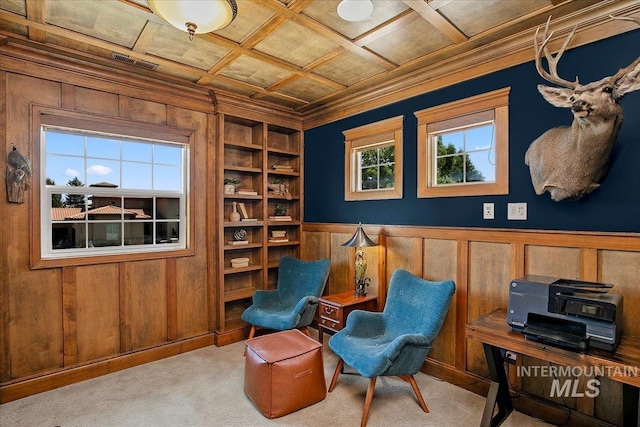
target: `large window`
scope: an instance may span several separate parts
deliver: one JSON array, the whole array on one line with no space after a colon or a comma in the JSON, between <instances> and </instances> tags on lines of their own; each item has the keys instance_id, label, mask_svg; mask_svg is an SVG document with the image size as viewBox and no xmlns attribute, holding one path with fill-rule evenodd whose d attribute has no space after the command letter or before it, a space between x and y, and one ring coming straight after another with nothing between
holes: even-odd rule
<instances>
[{"instance_id":1,"label":"large window","mask_svg":"<svg viewBox=\"0 0 640 427\"><path fill-rule=\"evenodd\" d=\"M418 123L418 197L430 197L508 194L508 88L416 112Z\"/></svg>"},{"instance_id":2,"label":"large window","mask_svg":"<svg viewBox=\"0 0 640 427\"><path fill-rule=\"evenodd\" d=\"M402 198L402 134L403 116L393 118L352 129L342 132L345 136L345 200L361 200Z\"/></svg>"},{"instance_id":3,"label":"large window","mask_svg":"<svg viewBox=\"0 0 640 427\"><path fill-rule=\"evenodd\" d=\"M169 136L164 140L157 137L162 134L157 132L150 138L92 130L92 122L79 122L86 127L69 126L73 121L61 119L40 124L40 254L42 259L52 259L106 255L172 251L185 249L187 244L188 144L175 141L185 139ZM132 132L142 134L147 132Z\"/></svg>"}]
</instances>

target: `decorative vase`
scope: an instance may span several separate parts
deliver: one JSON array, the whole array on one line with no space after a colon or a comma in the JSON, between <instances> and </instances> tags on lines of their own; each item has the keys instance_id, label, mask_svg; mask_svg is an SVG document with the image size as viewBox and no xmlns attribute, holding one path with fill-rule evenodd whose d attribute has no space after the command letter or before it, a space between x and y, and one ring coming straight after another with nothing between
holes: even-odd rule
<instances>
[{"instance_id":1,"label":"decorative vase","mask_svg":"<svg viewBox=\"0 0 640 427\"><path fill-rule=\"evenodd\" d=\"M238 211L237 210L237 202L232 202L232 211L230 214L230 221L235 222L240 221L240 215Z\"/></svg>"},{"instance_id":2,"label":"decorative vase","mask_svg":"<svg viewBox=\"0 0 640 427\"><path fill-rule=\"evenodd\" d=\"M355 271L356 279L361 282L364 278L367 267L367 263L365 257L364 251L358 250L356 252Z\"/></svg>"},{"instance_id":3,"label":"decorative vase","mask_svg":"<svg viewBox=\"0 0 640 427\"><path fill-rule=\"evenodd\" d=\"M366 296L366 288L370 279L364 277L367 268L367 264L364 251L360 250L356 250L355 273L355 296Z\"/></svg>"},{"instance_id":4,"label":"decorative vase","mask_svg":"<svg viewBox=\"0 0 640 427\"><path fill-rule=\"evenodd\" d=\"M225 184L224 187L224 193L227 194L234 194L235 192L235 185L233 184Z\"/></svg>"}]
</instances>

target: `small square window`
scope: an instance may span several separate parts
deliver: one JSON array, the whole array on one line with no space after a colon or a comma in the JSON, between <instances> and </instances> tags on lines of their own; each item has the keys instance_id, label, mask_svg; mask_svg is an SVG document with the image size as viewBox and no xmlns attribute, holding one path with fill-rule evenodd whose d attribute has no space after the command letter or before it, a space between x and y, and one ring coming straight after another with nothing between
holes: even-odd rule
<instances>
[{"instance_id":1,"label":"small square window","mask_svg":"<svg viewBox=\"0 0 640 427\"><path fill-rule=\"evenodd\" d=\"M437 197L479 195L508 194L508 88L420 111L414 113L418 119L418 197Z\"/></svg>"},{"instance_id":2,"label":"small square window","mask_svg":"<svg viewBox=\"0 0 640 427\"><path fill-rule=\"evenodd\" d=\"M343 132L345 136L345 200L365 200L402 198L402 127L403 115L349 130Z\"/></svg>"}]
</instances>

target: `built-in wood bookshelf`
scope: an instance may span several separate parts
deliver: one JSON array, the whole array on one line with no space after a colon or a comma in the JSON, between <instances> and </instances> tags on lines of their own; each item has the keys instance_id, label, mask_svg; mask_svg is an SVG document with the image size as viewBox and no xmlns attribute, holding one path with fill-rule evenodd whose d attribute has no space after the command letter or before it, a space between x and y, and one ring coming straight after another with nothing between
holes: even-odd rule
<instances>
[{"instance_id":1,"label":"built-in wood bookshelf","mask_svg":"<svg viewBox=\"0 0 640 427\"><path fill-rule=\"evenodd\" d=\"M285 255L299 257L302 216L302 131L253 119L248 119L220 113L218 117L219 164L223 165L223 170L218 173L218 254L219 266L217 280L217 317L216 332L220 342L232 342L242 338L249 325L241 320L241 314L250 304L254 291L261 289L276 289L279 259ZM223 192L224 178L239 180L234 194ZM248 266L232 267L231 259L248 258ZM241 220L231 220L234 202ZM244 236L245 243L238 243L238 238Z\"/></svg>"}]
</instances>

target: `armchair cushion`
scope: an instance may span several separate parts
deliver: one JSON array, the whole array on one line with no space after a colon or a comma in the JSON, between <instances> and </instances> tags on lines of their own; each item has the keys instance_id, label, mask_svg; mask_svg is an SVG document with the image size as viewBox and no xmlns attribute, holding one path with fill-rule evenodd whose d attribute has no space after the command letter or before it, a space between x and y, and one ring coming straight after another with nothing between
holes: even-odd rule
<instances>
[{"instance_id":1,"label":"armchair cushion","mask_svg":"<svg viewBox=\"0 0 640 427\"><path fill-rule=\"evenodd\" d=\"M308 326L311 322L318 303L317 298L323 292L329 273L329 258L316 261L304 261L286 256L281 259L279 264L277 290L259 290L254 293L253 304L243 312L242 319L251 324L258 327L276 330L286 330Z\"/></svg>"},{"instance_id":2,"label":"armchair cushion","mask_svg":"<svg viewBox=\"0 0 640 427\"><path fill-rule=\"evenodd\" d=\"M348 317L345 328L334 335L329 341L330 348L347 364L359 372L362 376L370 378L378 376L401 375L414 375L420 368L432 344L444 321L455 287L454 281L432 282L419 278L404 270L396 270L391 279L386 304L382 313L371 313L354 310Z\"/></svg>"}]
</instances>

